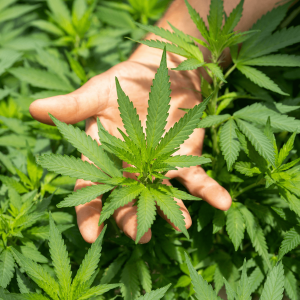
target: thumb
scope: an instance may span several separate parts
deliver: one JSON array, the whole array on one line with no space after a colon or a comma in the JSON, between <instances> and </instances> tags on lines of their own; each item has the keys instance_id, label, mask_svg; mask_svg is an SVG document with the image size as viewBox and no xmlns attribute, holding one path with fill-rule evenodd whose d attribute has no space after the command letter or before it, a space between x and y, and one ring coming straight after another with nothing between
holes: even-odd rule
<instances>
[{"instance_id":1,"label":"thumb","mask_svg":"<svg viewBox=\"0 0 300 300\"><path fill-rule=\"evenodd\" d=\"M105 73L92 78L80 88L69 94L56 96L43 99L39 99L30 104L29 110L32 117L40 122L53 125L53 123L48 113L50 113L55 117L61 121L69 124L73 124L81 121L99 113L106 102L109 92L109 80Z\"/></svg>"}]
</instances>

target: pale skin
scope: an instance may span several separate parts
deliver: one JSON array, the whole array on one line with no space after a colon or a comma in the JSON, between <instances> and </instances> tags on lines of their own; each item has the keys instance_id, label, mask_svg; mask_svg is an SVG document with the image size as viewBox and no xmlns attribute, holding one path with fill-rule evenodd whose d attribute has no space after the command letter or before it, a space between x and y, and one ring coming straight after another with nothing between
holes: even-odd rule
<instances>
[{"instance_id":1,"label":"pale skin","mask_svg":"<svg viewBox=\"0 0 300 300\"><path fill-rule=\"evenodd\" d=\"M54 125L48 114L49 112L61 121L72 124L86 119L86 133L100 143L96 121L98 116L104 127L112 134L120 138L122 137L116 128L124 129L118 109L115 76L119 79L121 86L136 108L143 126L146 124L147 106L150 88L161 58L162 51L141 45L135 51L128 60L117 65L105 72L92 78L85 84L77 90L69 94L34 101L30 107L30 114L37 120L44 123ZM200 165L168 172L167 176L176 179L184 185L191 194L201 198L216 208L225 211L230 208L232 200L228 192L204 172ZM210 79L201 69L192 71L169 71L172 92L171 97L171 104L166 130L170 129L185 113L177 108L190 108L202 101L201 94L194 90L200 90L200 83L199 72L208 80ZM102 230L103 225L99 227L98 223L102 208L102 195L90 202L76 207L77 221L79 229L83 238L90 243L94 242ZM169 29L168 21L184 32L202 39L194 23L190 19L184 0L176 0L172 4L157 26ZM245 0L242 19L235 29L242 31L246 31L264 14L274 7L277 0ZM137 231L137 206L133 206L134 201L116 210L113 216L119 228L131 239L135 240ZM192 135L185 142L175 154L201 156L204 136L204 129L195 129ZM190 4L199 12L203 19L207 22L210 0L189 0ZM192 221L190 215L182 200L175 199L183 214L187 228L191 227ZM169 53L167 57L169 69L177 66L184 58ZM224 6L227 16L240 0L225 0ZM78 179L75 186L75 190L94 184L94 183ZM141 238L140 243L148 243L151 238L151 228ZM224 67L230 62L229 52L225 50ZM167 219L158 206L158 213L177 230L179 229ZM205 60L209 61L209 54L207 50L201 47ZM159 39L151 34L146 39ZM171 185L170 180L164 180L164 184ZM82 160L89 161L86 157L82 155ZM131 174L123 174L127 176L135 177Z\"/></svg>"}]
</instances>

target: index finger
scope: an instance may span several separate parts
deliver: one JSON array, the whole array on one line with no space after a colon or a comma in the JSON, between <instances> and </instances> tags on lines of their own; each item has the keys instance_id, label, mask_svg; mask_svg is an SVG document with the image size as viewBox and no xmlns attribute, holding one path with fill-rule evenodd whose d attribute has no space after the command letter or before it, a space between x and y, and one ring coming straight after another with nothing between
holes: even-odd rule
<instances>
[{"instance_id":1,"label":"index finger","mask_svg":"<svg viewBox=\"0 0 300 300\"><path fill-rule=\"evenodd\" d=\"M54 125L48 113L50 113L56 118L65 123L72 124L79 122L99 113L102 109L101 104L105 103L108 94L109 86L107 81L107 77L104 72L103 74L96 76L91 79L80 88L69 94L56 96L43 99L39 99L31 103L29 110L33 118L43 123Z\"/></svg>"},{"instance_id":2,"label":"index finger","mask_svg":"<svg viewBox=\"0 0 300 300\"><path fill-rule=\"evenodd\" d=\"M83 238L86 242L91 243L95 242L95 241L101 232L105 224L98 225L99 220L102 209L102 194L93 200L85 204L76 206L75 208L77 216L77 221L78 227ZM89 181L81 180L83 179L77 179L74 190L78 190L82 188L96 184Z\"/></svg>"}]
</instances>

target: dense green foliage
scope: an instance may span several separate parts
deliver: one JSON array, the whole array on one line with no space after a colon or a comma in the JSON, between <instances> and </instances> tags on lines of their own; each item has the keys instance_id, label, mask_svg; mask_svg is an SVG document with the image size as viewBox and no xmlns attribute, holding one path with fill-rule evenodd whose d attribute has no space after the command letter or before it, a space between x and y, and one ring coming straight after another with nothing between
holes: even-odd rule
<instances>
[{"instance_id":1,"label":"dense green foliage","mask_svg":"<svg viewBox=\"0 0 300 300\"><path fill-rule=\"evenodd\" d=\"M299 44L300 40L299 3L289 10L289 3L278 7L258 20L248 32L241 33L233 31L242 14L243 1L224 19L222 0L212 0L208 28L193 8L186 2L191 17L205 41L188 36L172 26L173 33L151 26L165 11L168 1L150 0L111 1L61 0L37 1L0 0L0 237L0 299L112 299L116 297L127 299L218 299L217 293L225 285L229 300L250 299L251 294L258 294L263 299L281 299L283 292L292 300L299 300L300 266L299 254L300 236L300 175L299 164L300 140L296 133L300 130L299 112L300 104L299 84L300 72ZM146 45L166 50L188 58L176 68L177 72L204 67L212 79L212 85L201 78L201 93L207 101L191 110L162 138L169 105L169 83L164 55L150 93L146 137L141 129L135 109L117 82L117 88L121 114L128 138L124 135L125 142L112 138L98 122L102 147L82 133L83 123L70 126L53 119L57 127L42 124L32 119L28 111L29 104L36 99L70 92L95 75L126 59L135 45L132 41L141 39L148 30L171 42L140 41ZM203 166L207 173L229 191L234 203L227 212L218 210L201 201L185 201L194 223L185 235L175 231L163 220L155 217L154 201L137 188L141 184L143 189L154 184L157 192L167 170L183 164L200 164L203 160L208 163ZM122 195L129 201L139 194L138 206L149 205L138 217L140 221L139 238L151 225L153 238L147 245L137 245L122 234L110 216L120 203L109 206ZM179 128L180 122L185 123L196 115L198 121L188 125L206 129L203 156L179 161L164 157L164 169L153 167L160 151L172 155L170 151L179 146L190 133L186 132L171 144L166 143ZM102 222L107 219L108 227L92 246L84 242L78 230L73 206L93 199L104 192L106 197ZM113 168L112 154L136 166L126 170L141 173L139 181L130 186L122 177L118 161ZM77 176L82 178L82 170L89 170L86 179L105 182L105 185L94 186L85 191L85 198L77 197L80 192L71 193ZM222 51L229 46L234 63L226 70L222 69ZM65 170L62 176L57 176L57 159L60 164L75 165L80 169L77 174ZM181 198L195 200L179 183L172 182ZM211 63L205 62L197 42L211 51ZM116 185L126 185L130 191L123 187L116 197L107 193ZM79 160L81 152L91 159L101 170ZM124 150L128 146L135 154L124 157ZM171 191L164 189L161 195L170 195ZM51 171L42 168L36 161L36 155L40 163ZM159 94L159 88L164 88L165 93ZM175 222L183 221L180 214ZM243 42L239 52L237 45ZM158 104L164 108L157 111ZM101 243L102 255L99 263ZM207 282L214 284L214 290Z\"/></svg>"}]
</instances>

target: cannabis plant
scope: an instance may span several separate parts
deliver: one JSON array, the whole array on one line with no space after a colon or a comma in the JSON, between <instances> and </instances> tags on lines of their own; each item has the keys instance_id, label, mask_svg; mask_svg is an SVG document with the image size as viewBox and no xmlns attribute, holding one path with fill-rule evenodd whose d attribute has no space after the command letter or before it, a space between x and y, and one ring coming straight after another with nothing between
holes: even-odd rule
<instances>
[{"instance_id":1,"label":"cannabis plant","mask_svg":"<svg viewBox=\"0 0 300 300\"><path fill-rule=\"evenodd\" d=\"M6 288L13 277L15 266L15 260L10 250L12 246L19 250L25 257L40 263L48 263L48 258L43 255L39 249L39 247L43 241L49 238L49 227L47 217L48 213L46 211L51 201L52 196L41 200L37 198L37 191L30 192L20 196L14 188L8 188L7 197L1 199L0 218L0 234L1 238L0 243L0 286ZM66 222L63 223L68 223L67 219L69 215L66 213L54 213L54 217L59 221L59 218L65 218ZM72 224L59 224L58 228L60 232L65 231L74 225Z\"/></svg>"},{"instance_id":2,"label":"cannabis plant","mask_svg":"<svg viewBox=\"0 0 300 300\"><path fill-rule=\"evenodd\" d=\"M208 104L203 119L198 123L198 128L209 128L212 141L212 170L208 170L209 175L222 183L231 183L228 189L234 201L228 212L214 211L206 205L199 215L200 230L213 220L213 233L217 233L225 224L229 236L237 252L244 237L245 228L255 249L265 260L270 268L268 249L264 234L256 218L259 214L259 207L255 211L255 216L248 208L255 210L248 199L246 203L235 202L241 199L241 195L262 185L271 190L275 188L286 203L296 214L300 216L298 182L299 173L297 165L298 159L285 164L293 147L295 136L300 128L300 121L284 114L293 110L290 106L276 103L271 97L263 97L267 104L256 103L236 111L232 114L220 114L223 110L231 105L235 99L261 99L243 92L230 92L228 88L224 91L224 95L220 95L228 77L236 68L253 82L261 87L282 95L287 95L266 75L252 66L300 66L299 56L284 54L267 55L299 41L300 26L292 27L273 32L285 16L288 8L288 4L278 7L265 15L247 32L241 33L233 31L242 16L243 8L242 0L227 18L224 10L222 0L212 0L208 17L209 29L199 15L186 0L185 2L191 18L206 41L187 35L170 24L173 32L158 27L143 25L138 25L172 43L150 40L139 41L143 44L161 49L165 46L168 51L188 58L173 70L191 70L202 66L207 71L211 78L212 84L207 83L201 76L201 92L205 97L212 93L212 99ZM279 152L273 132L287 131L295 133ZM224 58L223 50L228 46L234 63L223 75L221 64ZM205 62L201 50L196 46L195 42L209 49L211 56L211 62ZM225 178L233 168L246 177L258 177L251 181L240 178L238 174L229 179ZM224 283L221 276L217 286L220 288ZM243 42L240 52L237 45ZM227 166L227 170L223 169L225 159ZM243 182L249 183L243 187ZM242 148L245 154L241 154Z\"/></svg>"},{"instance_id":3,"label":"cannabis plant","mask_svg":"<svg viewBox=\"0 0 300 300\"><path fill-rule=\"evenodd\" d=\"M254 24L250 31L242 32L235 32L234 29L239 22L242 15L244 2L243 0L236 6L228 17L225 13L222 0L212 0L210 6L210 11L208 17L209 28L206 27L205 23L201 17L192 7L187 0L185 0L191 19L194 22L205 41L186 34L170 24L173 32L157 27L139 24L140 27L157 35L171 42L171 43L162 42L157 40L138 41L148 46L162 49L166 47L168 51L182 56L188 58L174 70L190 70L204 67L210 75L213 81L213 88L217 97L217 92L231 72L237 68L242 73L252 81L262 87L283 95L287 95L269 77L251 66L275 66L300 67L300 62L299 57L292 55L282 55L280 54L268 55L281 49L299 42L299 26L280 30L272 33L283 19L288 9L288 3L275 9L274 9ZM226 47L230 47L234 65L223 75L220 65L223 59L222 53ZM205 62L201 51L194 42L195 42L208 49L211 54L211 63ZM238 51L238 44L243 43L240 51ZM225 23L222 22L225 15Z\"/></svg>"},{"instance_id":4,"label":"cannabis plant","mask_svg":"<svg viewBox=\"0 0 300 300\"><path fill-rule=\"evenodd\" d=\"M88 57L89 51L87 44L87 35L98 27L99 28L91 17L97 5L97 1L91 1L90 5L87 5L86 1L78 0L73 2L72 8L71 12L65 2L60 0L56 0L54 1L47 1L47 4L50 11L48 10L49 20L35 20L30 24L48 33L55 38L54 43L58 46L71 46L75 54L84 57Z\"/></svg>"},{"instance_id":5,"label":"cannabis plant","mask_svg":"<svg viewBox=\"0 0 300 300\"><path fill-rule=\"evenodd\" d=\"M138 208L137 218L138 222L136 244L151 226L155 218L156 203L173 223L188 237L183 217L174 197L190 200L201 200L196 197L174 188L162 184L163 179L167 178L166 173L179 167L188 167L210 162L208 158L194 156L178 155L172 156L183 142L188 138L198 124L209 98L202 103L197 105L191 110L163 136L169 109L170 95L170 86L166 60L166 51L164 50L160 66L155 76L149 97L149 103L147 121L146 136L143 130L139 117L132 103L123 91L117 79L116 83L118 98L119 110L122 118L126 133L119 129L124 141L109 134L104 128L98 118L98 127L101 146L77 128L63 123L51 116L61 133L82 153L95 163L95 166L74 157L70 157L52 154L39 156L38 160L39 164L51 171L77 178L102 183L93 186L84 188L73 193L64 199L58 206L66 207L84 204L109 191L113 190L104 204L99 222L100 225L111 216L116 209L136 199ZM116 158L132 165L124 169L118 168L115 162ZM122 171L137 174L137 180L122 176Z\"/></svg>"},{"instance_id":6,"label":"cannabis plant","mask_svg":"<svg viewBox=\"0 0 300 300\"><path fill-rule=\"evenodd\" d=\"M264 133L272 143L275 156L274 164L272 164L257 152L250 142L243 134L236 130L237 135L242 147L249 159L248 161L240 161L235 164L235 169L242 174L248 177L257 177L256 182L242 190L233 192L233 197L236 198L242 193L250 189L254 186L263 185L267 188L271 187L276 188L281 196L286 202L289 208L295 212L298 216L300 215L299 186L299 166L297 166L299 159L287 163L283 163L293 148L296 132L292 135L279 151L278 151L274 135L271 130L270 117L269 118ZM237 251L244 236L244 224L246 224L247 231L257 251L269 262L269 259L264 240L263 233L258 227L254 232L253 230L255 222L249 210L242 203L235 203L231 209L228 215L226 224L228 233L234 244ZM296 230L292 227L291 232L296 239L292 242L289 239L287 234L279 252L279 258L300 244L297 238L299 235ZM275 211L282 216L282 209L274 208Z\"/></svg>"},{"instance_id":7,"label":"cannabis plant","mask_svg":"<svg viewBox=\"0 0 300 300\"><path fill-rule=\"evenodd\" d=\"M143 296L141 296L136 300L158 300L163 298L166 292L170 286L172 284L170 284L164 287L151 292L147 293Z\"/></svg>"},{"instance_id":8,"label":"cannabis plant","mask_svg":"<svg viewBox=\"0 0 300 300\"><path fill-rule=\"evenodd\" d=\"M187 240L179 233L174 231L172 227L165 223L162 218L158 218L152 226L151 230L152 234L151 240L148 244L136 245L133 241L122 235L106 240L103 251L109 252L119 246L118 256L113 259L109 259L105 265L106 267L100 281L101 284L121 282L123 285L121 290L124 300L129 300L138 298L144 291L149 292L153 289L162 287L172 282L174 287L177 280L179 265L184 263L182 258L184 250L181 240ZM174 294L173 288L169 288L167 294ZM112 234L118 234L119 230L115 229ZM113 231L113 226L109 228ZM157 264L158 260L162 263ZM178 237L181 237L179 241ZM155 268L155 274L153 271Z\"/></svg>"},{"instance_id":9,"label":"cannabis plant","mask_svg":"<svg viewBox=\"0 0 300 300\"><path fill-rule=\"evenodd\" d=\"M109 284L92 286L92 285L97 274L96 270L100 259L103 238L106 228L102 232L95 242L91 247L85 257L75 277L72 280L72 275L70 261L67 250L62 237L58 229L55 225L51 213L50 216L49 246L56 279L41 265L26 257L13 247L10 250L20 266L37 285L53 300L66 299L91 299L104 293L111 289L119 287L119 284ZM23 296L17 299L49 299L41 294L35 294L31 287L24 278L24 275L19 273L18 280L19 289Z\"/></svg>"},{"instance_id":10,"label":"cannabis plant","mask_svg":"<svg viewBox=\"0 0 300 300\"><path fill-rule=\"evenodd\" d=\"M173 32L157 27L139 24L140 27L157 35L172 43L150 40L138 41L143 44L160 49L166 47L168 51L188 58L173 70L191 70L203 67L212 78L212 86L201 77L201 91L204 96L213 92L212 101L208 104L207 114L211 116L207 121L207 127L211 127L215 155L219 153L218 136L215 126L230 118L223 115L219 116L220 112L228 106L234 100L240 98L254 98L248 95L236 93L229 93L219 97L220 88L226 83L226 79L236 68L253 82L261 87L282 95L289 95L280 89L280 87L265 74L252 66L271 66L294 67L300 66L300 60L298 56L283 54L269 54L296 43L300 42L300 26L280 30L272 33L284 18L288 8L288 4L279 7L268 13L255 23L250 31L240 33L233 31L242 16L244 1L241 1L228 17L225 13L222 0L212 0L208 18L209 30L200 15L193 9L189 3L185 0L191 18L205 41L196 38L186 34L170 24ZM235 133L235 123L230 119L226 126L224 126L220 136L220 145L229 170L237 158L240 146ZM272 123L275 129L294 131L295 127L299 122L291 122L285 117L281 117L281 124ZM221 64L224 58L223 51L228 46L234 63L223 75ZM252 140L253 145L260 151L265 151L264 156L274 162L274 156L271 149L271 144L267 142L266 151L258 149L257 142ZM211 62L205 62L201 51L195 42L208 49L211 54ZM249 136L253 129L248 123L238 122L240 130ZM260 119L264 109L259 105L255 107L260 116L253 119L254 121ZM243 42L240 52L238 50L238 45ZM255 130L254 138L259 139ZM252 121L250 116L245 119ZM223 25L223 16L226 17Z\"/></svg>"},{"instance_id":11,"label":"cannabis plant","mask_svg":"<svg viewBox=\"0 0 300 300\"><path fill-rule=\"evenodd\" d=\"M128 0L129 4L126 4L122 3L121 5L116 3L106 2L106 5L110 5L117 8L121 9L124 11L128 11L133 15L134 19L139 19L143 24L147 24L150 18L151 19L155 21L155 20L159 19L164 12L170 1L168 0L158 0L160 1L154 0L147 1L137 0Z\"/></svg>"},{"instance_id":12,"label":"cannabis plant","mask_svg":"<svg viewBox=\"0 0 300 300\"><path fill-rule=\"evenodd\" d=\"M0 43L1 47L1 54L6 54L7 61L1 63L0 74L1 74L7 69L15 62L20 60L22 55L18 51L20 47L24 46L24 32L28 26L28 22L33 21L36 17L35 12L38 6L38 5L19 3L15 0L8 0L10 1L1 0L0 3L1 14L0 15L0 27L1 39ZM26 38L28 38L29 44L35 39L34 35L27 35ZM34 49L34 45L32 44L26 46L30 49ZM5 89L8 94L10 89ZM6 51L9 49L11 51Z\"/></svg>"},{"instance_id":13,"label":"cannabis plant","mask_svg":"<svg viewBox=\"0 0 300 300\"><path fill-rule=\"evenodd\" d=\"M0 153L0 166L3 166L12 176L0 175L0 180L5 186L10 188L21 194L31 191L36 191L37 193L36 198L43 197L46 192L51 193L56 192L56 194L68 194L70 191L70 186L76 182L73 179L65 176L58 179L56 174L52 173L44 174L42 167L37 164L35 156L31 151L27 143L27 156L22 155L19 151L13 151L11 148L8 154ZM16 155L18 159L16 164ZM5 191L3 188L3 194Z\"/></svg>"},{"instance_id":14,"label":"cannabis plant","mask_svg":"<svg viewBox=\"0 0 300 300\"><path fill-rule=\"evenodd\" d=\"M235 288L230 285L225 278L225 284L227 296L228 300L234 300L245 299L250 300L252 293L256 288L256 280L255 276L258 276L254 271L248 278L247 271L247 263L245 259L242 269L241 279L235 284ZM275 299L279 300L283 298L284 284L284 270L282 262L278 262L272 269L269 273L266 279L262 293L260 299L263 300L271 300ZM192 264L187 254L185 254L187 264L195 294L195 298L199 300L207 299L208 300L217 300L221 299L209 284L203 279L201 275L197 273ZM193 295L191 299L194 299Z\"/></svg>"},{"instance_id":15,"label":"cannabis plant","mask_svg":"<svg viewBox=\"0 0 300 300\"><path fill-rule=\"evenodd\" d=\"M70 261L67 250L59 230L55 224L51 214L50 216L49 247L55 274L55 279L50 271L42 265L38 264L18 251L13 247L9 248L8 252L14 256L21 269L17 271L17 280L19 289L22 294L10 294L0 286L0 297L4 299L50 299L76 299L96 299L101 295L112 289L120 287L120 284L108 284L92 285L99 271L97 269L101 254L103 237L106 230L106 225L100 235L91 247L83 260L75 277L72 280L72 275ZM163 288L148 292L143 296L141 296L137 299L161 299L170 286L170 284ZM43 290L47 296L35 292L37 287ZM29 277L33 280L35 284L28 279L22 272L26 272ZM4 268L5 276L9 276L7 268Z\"/></svg>"},{"instance_id":16,"label":"cannabis plant","mask_svg":"<svg viewBox=\"0 0 300 300\"><path fill-rule=\"evenodd\" d=\"M227 298L229 300L238 300L243 299L250 300L253 292L256 290L258 282L260 279L260 273L258 273L256 268L248 277L248 270L252 267L251 262L245 260L243 265L241 268L242 272L239 280L233 286L225 279L225 283ZM222 300L212 286L208 284L206 280L197 272L193 266L189 257L185 252L185 258L188 272L191 283L189 296L191 299L206 300ZM282 262L274 262L274 265L267 275L261 295L260 299L265 300L274 300L272 299L280 300L283 298L284 286L284 273L289 271L284 269ZM161 292L169 287L161 288ZM157 299L153 297L148 299Z\"/></svg>"}]
</instances>

